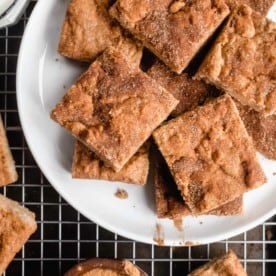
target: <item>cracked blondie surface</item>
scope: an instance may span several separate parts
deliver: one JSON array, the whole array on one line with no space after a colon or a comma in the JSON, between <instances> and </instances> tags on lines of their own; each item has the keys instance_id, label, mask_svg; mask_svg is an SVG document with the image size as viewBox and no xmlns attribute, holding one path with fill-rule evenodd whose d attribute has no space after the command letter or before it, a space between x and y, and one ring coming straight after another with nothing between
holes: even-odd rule
<instances>
[{"instance_id":1,"label":"cracked blondie surface","mask_svg":"<svg viewBox=\"0 0 276 276\"><path fill-rule=\"evenodd\" d=\"M199 78L213 84L228 93L244 105L247 105L256 110L270 115L276 112L276 37L276 24L270 21L260 14L254 11L245 4L236 8L222 31L211 50L203 62L197 74Z\"/></svg>"},{"instance_id":2,"label":"cracked blondie surface","mask_svg":"<svg viewBox=\"0 0 276 276\"><path fill-rule=\"evenodd\" d=\"M159 218L168 218L173 219L184 216L191 215L192 213L183 199L172 176L171 175L169 170L162 157L158 153L158 157L155 162L154 173L155 199L156 213ZM239 197L217 208L206 213L206 215L228 216L241 214L243 209L243 197L239 195Z\"/></svg>"},{"instance_id":3,"label":"cracked blondie surface","mask_svg":"<svg viewBox=\"0 0 276 276\"><path fill-rule=\"evenodd\" d=\"M119 0L110 8L110 14L126 29L143 42L143 44L165 63L170 69L178 73L181 73L200 49L219 26L229 13L229 9L223 0L194 0L190 1L174 0L167 1L155 0L151 1L147 0L137 1L139 0Z\"/></svg>"},{"instance_id":4,"label":"cracked blondie surface","mask_svg":"<svg viewBox=\"0 0 276 276\"><path fill-rule=\"evenodd\" d=\"M266 180L261 167L256 157L256 153L251 140L239 116L238 110L230 96L224 95L208 103L189 112L185 113L163 125L153 133L153 137L166 161L185 202L193 213L203 213L214 209L237 198L247 191L262 185Z\"/></svg>"},{"instance_id":5,"label":"cracked blondie surface","mask_svg":"<svg viewBox=\"0 0 276 276\"><path fill-rule=\"evenodd\" d=\"M111 48L99 57L70 89L52 111L51 117L74 136L81 141L102 160L116 171L120 170L137 151L148 138L156 127L158 126L167 118L178 102L173 96L145 73L140 70L139 67L127 60L124 54L114 48Z\"/></svg>"},{"instance_id":6,"label":"cracked blondie surface","mask_svg":"<svg viewBox=\"0 0 276 276\"><path fill-rule=\"evenodd\" d=\"M230 9L234 9L237 5L245 4L249 6L254 10L261 13L261 14L266 15L270 8L273 4L276 1L274 0L226 0L226 3L229 5Z\"/></svg>"},{"instance_id":7,"label":"cracked blondie surface","mask_svg":"<svg viewBox=\"0 0 276 276\"><path fill-rule=\"evenodd\" d=\"M235 102L238 108L241 117L249 134L252 138L255 146L258 151L259 151L267 157L271 159L276 159L276 114L268 116L265 116L261 113L254 110L247 106L243 106L241 103Z\"/></svg>"},{"instance_id":8,"label":"cracked blondie surface","mask_svg":"<svg viewBox=\"0 0 276 276\"><path fill-rule=\"evenodd\" d=\"M115 40L120 38L121 32L119 25L112 21L107 10L110 5L108 1L88 0L71 0L68 6L62 28L58 49L59 53L70 58L83 61L91 61L94 59L109 46L113 44Z\"/></svg>"}]
</instances>

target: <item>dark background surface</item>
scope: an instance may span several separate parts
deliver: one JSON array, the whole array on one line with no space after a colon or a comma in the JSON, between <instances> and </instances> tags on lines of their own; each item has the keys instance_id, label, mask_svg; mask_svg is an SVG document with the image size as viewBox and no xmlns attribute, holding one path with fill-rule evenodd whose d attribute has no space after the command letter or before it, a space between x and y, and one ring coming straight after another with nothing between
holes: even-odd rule
<instances>
[{"instance_id":1,"label":"dark background surface","mask_svg":"<svg viewBox=\"0 0 276 276\"><path fill-rule=\"evenodd\" d=\"M230 239L212 244L194 247L183 247L177 248L148 245L123 238L116 234L107 231L94 223L89 221L66 203L50 185L37 166L27 145L21 128L17 110L15 81L16 77L16 66L19 48L23 32L31 12L37 1L32 1L24 15L17 25L0 30L0 111L6 128L9 141L19 175L19 179L16 183L4 188L0 188L0 192L11 198L20 202L37 214L38 229L23 249L16 257L7 270L6 275L61 275L70 267L80 261L91 257L116 258L126 258L134 262L151 275L186 275L189 271L212 258L225 253L229 247L235 251L245 266L249 275L276 275L276 216L252 230Z\"/></svg>"}]
</instances>

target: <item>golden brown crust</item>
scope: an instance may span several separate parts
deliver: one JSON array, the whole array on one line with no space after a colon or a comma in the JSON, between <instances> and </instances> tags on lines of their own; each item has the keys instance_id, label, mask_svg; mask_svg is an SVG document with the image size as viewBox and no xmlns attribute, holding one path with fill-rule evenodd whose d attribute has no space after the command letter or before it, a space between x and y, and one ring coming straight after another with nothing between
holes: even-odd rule
<instances>
[{"instance_id":1,"label":"golden brown crust","mask_svg":"<svg viewBox=\"0 0 276 276\"><path fill-rule=\"evenodd\" d=\"M160 218L167 218L174 219L183 216L191 215L192 213L188 207L185 203L175 183L166 164L164 159L158 153L155 160L154 175L155 197L156 214ZM243 209L243 197L241 196L232 201L206 213L206 214L210 215L225 216L237 215L242 213Z\"/></svg>"},{"instance_id":2,"label":"golden brown crust","mask_svg":"<svg viewBox=\"0 0 276 276\"><path fill-rule=\"evenodd\" d=\"M128 198L128 194L126 190L122 189L120 189L118 188L114 195L118 198L123 199L127 199Z\"/></svg>"},{"instance_id":3,"label":"golden brown crust","mask_svg":"<svg viewBox=\"0 0 276 276\"><path fill-rule=\"evenodd\" d=\"M201 276L220 275L243 276L247 276L247 274L235 253L231 250L229 250L226 254L221 257L215 259L198 268L190 273L188 276Z\"/></svg>"},{"instance_id":4,"label":"golden brown crust","mask_svg":"<svg viewBox=\"0 0 276 276\"><path fill-rule=\"evenodd\" d=\"M3 124L2 120L0 115L0 186L2 186L15 182L18 178L18 176L16 170L14 161L11 153Z\"/></svg>"},{"instance_id":5,"label":"golden brown crust","mask_svg":"<svg viewBox=\"0 0 276 276\"><path fill-rule=\"evenodd\" d=\"M276 60L275 56L276 46L275 42L276 38L276 24L267 19L247 6L242 5L233 12L228 22L222 31L211 50L208 54L200 68L197 76L202 79L217 86L238 100L244 105L248 105L258 111L262 111L268 115L276 112L276 81L275 77L276 71Z\"/></svg>"},{"instance_id":6,"label":"golden brown crust","mask_svg":"<svg viewBox=\"0 0 276 276\"><path fill-rule=\"evenodd\" d=\"M3 273L18 251L20 251L23 246L29 238L32 233L34 233L37 227L35 220L35 215L26 208L22 207L18 203L7 198L0 194L0 276Z\"/></svg>"},{"instance_id":7,"label":"golden brown crust","mask_svg":"<svg viewBox=\"0 0 276 276\"><path fill-rule=\"evenodd\" d=\"M105 275L114 275L137 276L147 276L147 274L138 267L127 260L108 259L98 258L93 258L95 259L90 259L80 263L76 265L66 272L64 276L85 276L92 275L96 276Z\"/></svg>"},{"instance_id":8,"label":"golden brown crust","mask_svg":"<svg viewBox=\"0 0 276 276\"><path fill-rule=\"evenodd\" d=\"M107 166L111 166L114 170L119 171L135 153L149 137L154 129L163 121L167 118L178 102L175 98L162 87L139 69L139 68L129 64L122 54L115 49L111 48L98 58L81 77L76 84L72 86L60 102L55 107L51 114L52 118L62 126L68 130L94 152L98 157L104 161Z\"/></svg>"},{"instance_id":9,"label":"golden brown crust","mask_svg":"<svg viewBox=\"0 0 276 276\"><path fill-rule=\"evenodd\" d=\"M114 1L115 0L95 0L98 5L107 9L109 9Z\"/></svg>"},{"instance_id":10,"label":"golden brown crust","mask_svg":"<svg viewBox=\"0 0 276 276\"><path fill-rule=\"evenodd\" d=\"M148 144L141 147L119 172L115 172L112 168L106 167L102 161L92 152L85 146L80 142L77 141L75 145L75 149L73 161L72 172L72 178L102 179L112 181L118 181L142 185L146 184L149 167L149 149Z\"/></svg>"},{"instance_id":11,"label":"golden brown crust","mask_svg":"<svg viewBox=\"0 0 276 276\"><path fill-rule=\"evenodd\" d=\"M181 73L198 51L218 27L229 13L229 9L223 0L200 0L184 1L178 0L164 1L156 0L152 1L146 0L141 1L133 0L118 0L110 9L111 16L118 20L121 25L142 41L144 45L163 61L167 66L177 73Z\"/></svg>"},{"instance_id":12,"label":"golden brown crust","mask_svg":"<svg viewBox=\"0 0 276 276\"><path fill-rule=\"evenodd\" d=\"M116 23L112 21L108 14L107 9L109 4L106 0L101 5L97 5L102 1L90 0L71 0L68 6L62 29L61 35L58 48L59 53L70 58L83 61L90 61L94 59L117 39L120 37L121 33L120 28Z\"/></svg>"},{"instance_id":13,"label":"golden brown crust","mask_svg":"<svg viewBox=\"0 0 276 276\"><path fill-rule=\"evenodd\" d=\"M237 106L241 117L249 134L252 138L256 149L262 153L267 157L272 159L276 159L276 115L264 116L263 114L252 109L247 106L242 105L236 101Z\"/></svg>"},{"instance_id":14,"label":"golden brown crust","mask_svg":"<svg viewBox=\"0 0 276 276\"><path fill-rule=\"evenodd\" d=\"M179 75L169 70L162 62L156 61L150 68L147 72L147 74L158 82L162 86L172 94L175 98L179 100L179 104L178 104L171 114L171 116L175 117L182 113L202 104L209 97L217 95L219 93L215 87L208 85L204 82L199 80L193 80L187 73L183 73Z\"/></svg>"},{"instance_id":15,"label":"golden brown crust","mask_svg":"<svg viewBox=\"0 0 276 276\"><path fill-rule=\"evenodd\" d=\"M116 50L120 52L128 62L129 66L139 67L140 65L143 53L143 47L141 43L129 35L128 34L124 34L116 41L116 45L114 42L114 48L115 46Z\"/></svg>"},{"instance_id":16,"label":"golden brown crust","mask_svg":"<svg viewBox=\"0 0 276 276\"><path fill-rule=\"evenodd\" d=\"M242 214L243 210L243 196L240 196L238 197L232 201L229 202L215 209L208 212L207 213L208 215L225 216L239 215Z\"/></svg>"},{"instance_id":17,"label":"golden brown crust","mask_svg":"<svg viewBox=\"0 0 276 276\"><path fill-rule=\"evenodd\" d=\"M261 14L266 15L272 5L275 1L276 0L225 0L226 4L230 7L231 10L235 8L238 5L245 4L249 6L254 10L261 13Z\"/></svg>"},{"instance_id":18,"label":"golden brown crust","mask_svg":"<svg viewBox=\"0 0 276 276\"><path fill-rule=\"evenodd\" d=\"M191 111L185 113L163 125L152 134L169 167L178 187L186 203L193 213L204 213L233 200L243 194L244 192L262 185L266 180L263 172L257 159L254 147L239 116L238 111L231 97L224 95L206 104Z\"/></svg>"}]
</instances>

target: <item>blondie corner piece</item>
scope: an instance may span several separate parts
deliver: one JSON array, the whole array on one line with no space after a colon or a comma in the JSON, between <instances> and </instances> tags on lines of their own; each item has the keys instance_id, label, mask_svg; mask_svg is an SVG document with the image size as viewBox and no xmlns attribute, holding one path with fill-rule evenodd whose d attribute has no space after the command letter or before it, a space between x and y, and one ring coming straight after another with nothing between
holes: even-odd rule
<instances>
[{"instance_id":1,"label":"blondie corner piece","mask_svg":"<svg viewBox=\"0 0 276 276\"><path fill-rule=\"evenodd\" d=\"M235 9L230 17L228 22L215 42L213 47L203 62L197 74L197 77L215 85L229 94L239 101L244 105L248 105L257 111L265 112L268 115L276 112L276 81L275 77L276 67L276 60L275 56L276 48L276 24L270 21L260 14L254 11L246 5L242 5Z\"/></svg>"},{"instance_id":2,"label":"blondie corner piece","mask_svg":"<svg viewBox=\"0 0 276 276\"><path fill-rule=\"evenodd\" d=\"M186 204L181 195L175 183L165 162L162 157L158 154L155 161L154 174L155 197L156 213L159 218L168 218L173 219L184 216L192 215L192 213ZM243 210L243 197L241 196L232 201L225 204L205 214L206 215L227 216L240 215Z\"/></svg>"},{"instance_id":3,"label":"blondie corner piece","mask_svg":"<svg viewBox=\"0 0 276 276\"><path fill-rule=\"evenodd\" d=\"M272 6L275 1L276 0L226 0L226 2L229 6L231 10L235 8L238 5L245 4L249 6L254 10L261 13L261 14L266 15Z\"/></svg>"},{"instance_id":4,"label":"blondie corner piece","mask_svg":"<svg viewBox=\"0 0 276 276\"><path fill-rule=\"evenodd\" d=\"M117 181L129 183L142 185L146 184L149 168L149 146L147 143L140 148L135 154L124 166L119 172L115 172L112 168L106 167L102 161L91 151L85 146L81 142L77 141L75 145L75 150L74 154L72 170L72 174L73 178L100 179L112 181Z\"/></svg>"},{"instance_id":5,"label":"blondie corner piece","mask_svg":"<svg viewBox=\"0 0 276 276\"><path fill-rule=\"evenodd\" d=\"M9 146L5 131L2 120L0 114L0 187L14 182L18 179L18 176L16 170L15 165Z\"/></svg>"},{"instance_id":6,"label":"blondie corner piece","mask_svg":"<svg viewBox=\"0 0 276 276\"><path fill-rule=\"evenodd\" d=\"M226 254L221 257L215 259L198 268L187 275L189 276L201 276L220 275L247 276L247 274L235 253L231 250L229 250Z\"/></svg>"},{"instance_id":7,"label":"blondie corner piece","mask_svg":"<svg viewBox=\"0 0 276 276\"><path fill-rule=\"evenodd\" d=\"M107 11L108 5L108 1L103 1L102 5L99 5L101 1L93 0L72 0L69 2L62 29L58 49L59 53L64 56L81 61L91 61L113 43L114 40L120 37L121 33L120 28L110 17Z\"/></svg>"},{"instance_id":8,"label":"blondie corner piece","mask_svg":"<svg viewBox=\"0 0 276 276\"><path fill-rule=\"evenodd\" d=\"M237 109L233 101L230 96L224 95L206 104L191 111L185 113L163 125L152 134L160 150L166 161L180 191L186 203L193 213L205 213L231 201L242 195L244 192L262 185L266 180L263 172L257 159L255 150L252 142L241 120Z\"/></svg>"},{"instance_id":9,"label":"blondie corner piece","mask_svg":"<svg viewBox=\"0 0 276 276\"><path fill-rule=\"evenodd\" d=\"M7 198L0 194L0 253L0 275L2 275L5 270L16 254L18 252L19 252L31 235L37 229L37 225L35 221L35 215L30 211L26 208L20 205L16 202Z\"/></svg>"},{"instance_id":10,"label":"blondie corner piece","mask_svg":"<svg viewBox=\"0 0 276 276\"><path fill-rule=\"evenodd\" d=\"M148 274L144 272L141 268L129 261L125 259L92 258L85 261L83 261L75 265L66 272L65 272L64 276L113 276L117 276L121 275L126 276L148 276Z\"/></svg>"},{"instance_id":11,"label":"blondie corner piece","mask_svg":"<svg viewBox=\"0 0 276 276\"><path fill-rule=\"evenodd\" d=\"M236 101L236 104L243 122L250 136L252 137L255 148L267 157L271 159L276 159L276 114L268 116L264 116L263 114L252 109L247 106L244 106Z\"/></svg>"},{"instance_id":12,"label":"blondie corner piece","mask_svg":"<svg viewBox=\"0 0 276 276\"><path fill-rule=\"evenodd\" d=\"M186 68L189 63L199 50L220 25L229 13L229 9L223 0L199 0L185 1L179 0L175 1L145 0L140 1L136 0L118 0L110 9L111 16L118 20L120 24L140 40L150 50L175 72L180 73Z\"/></svg>"},{"instance_id":13,"label":"blondie corner piece","mask_svg":"<svg viewBox=\"0 0 276 276\"><path fill-rule=\"evenodd\" d=\"M176 107L171 114L171 116L175 117L184 112L204 103L205 100L210 97L217 96L219 93L217 89L213 86L209 85L202 81L192 79L187 73L183 73L179 75L175 73L170 70L165 65L158 61L156 61L150 68L147 72L148 75L154 79L168 91L177 99L179 100L179 104Z\"/></svg>"},{"instance_id":14,"label":"blondie corner piece","mask_svg":"<svg viewBox=\"0 0 276 276\"><path fill-rule=\"evenodd\" d=\"M70 89L63 98L56 106L51 114L52 118L62 126L71 132L73 136L80 140L102 160L116 171L120 170L137 151L150 136L154 129L162 123L179 102L173 96L145 73L140 70L138 66L131 65L120 52L113 48L109 48L103 55L99 57Z\"/></svg>"}]
</instances>

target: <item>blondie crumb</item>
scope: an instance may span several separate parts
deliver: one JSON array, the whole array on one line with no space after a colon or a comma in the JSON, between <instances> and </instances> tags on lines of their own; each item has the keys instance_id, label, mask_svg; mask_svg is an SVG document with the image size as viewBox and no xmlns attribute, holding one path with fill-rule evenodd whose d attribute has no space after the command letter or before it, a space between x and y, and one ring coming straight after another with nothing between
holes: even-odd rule
<instances>
[{"instance_id":1,"label":"blondie crumb","mask_svg":"<svg viewBox=\"0 0 276 276\"><path fill-rule=\"evenodd\" d=\"M128 197L128 195L127 191L126 191L123 189L117 189L116 194L115 192L115 196L121 199L127 199Z\"/></svg>"}]
</instances>

